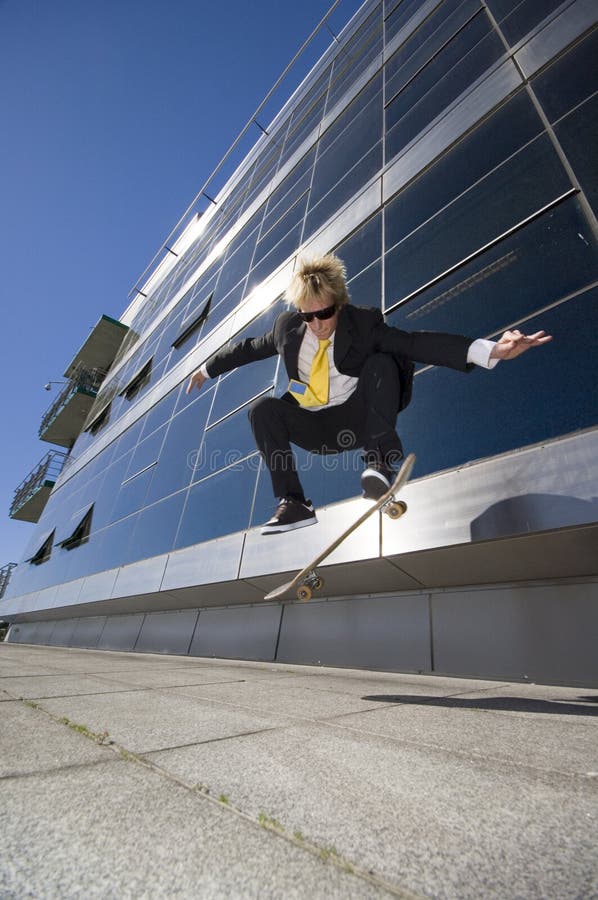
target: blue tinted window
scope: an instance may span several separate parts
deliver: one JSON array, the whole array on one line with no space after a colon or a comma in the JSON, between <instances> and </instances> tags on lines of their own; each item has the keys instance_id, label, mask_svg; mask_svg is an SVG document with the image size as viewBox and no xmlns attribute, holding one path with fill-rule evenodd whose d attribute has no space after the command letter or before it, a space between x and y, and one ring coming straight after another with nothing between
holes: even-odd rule
<instances>
[{"instance_id":1,"label":"blue tinted window","mask_svg":"<svg viewBox=\"0 0 598 900\"><path fill-rule=\"evenodd\" d=\"M382 142L380 141L338 181L326 195L309 212L306 218L304 238L312 234L333 215L343 204L351 199L358 190L380 171L382 164Z\"/></svg>"},{"instance_id":2,"label":"blue tinted window","mask_svg":"<svg viewBox=\"0 0 598 900\"><path fill-rule=\"evenodd\" d=\"M378 213L338 246L334 251L345 263L348 281L381 256L382 248L382 214Z\"/></svg>"},{"instance_id":3,"label":"blue tinted window","mask_svg":"<svg viewBox=\"0 0 598 900\"><path fill-rule=\"evenodd\" d=\"M154 468L150 468L122 483L118 492L111 514L111 521L114 522L139 510L144 504L147 490L152 478Z\"/></svg>"},{"instance_id":4,"label":"blue tinted window","mask_svg":"<svg viewBox=\"0 0 598 900\"><path fill-rule=\"evenodd\" d=\"M388 323L409 331L422 330L464 333L476 338L494 333L510 322L515 322L580 289L598 277L598 245L576 199L570 198L474 259L387 316Z\"/></svg>"},{"instance_id":5,"label":"blue tinted window","mask_svg":"<svg viewBox=\"0 0 598 900\"><path fill-rule=\"evenodd\" d=\"M215 422L273 385L275 377L278 357L272 357L240 368L220 378L218 384L214 403L210 416L210 422Z\"/></svg>"},{"instance_id":6,"label":"blue tinted window","mask_svg":"<svg viewBox=\"0 0 598 900\"><path fill-rule=\"evenodd\" d=\"M586 196L596 215L598 214L598 93L564 118L555 127L555 131L558 138Z\"/></svg>"},{"instance_id":7,"label":"blue tinted window","mask_svg":"<svg viewBox=\"0 0 598 900\"><path fill-rule=\"evenodd\" d=\"M95 557L97 561L98 571L114 568L124 565L132 561L129 547L137 519L137 515L133 515L114 524L95 535Z\"/></svg>"},{"instance_id":8,"label":"blue tinted window","mask_svg":"<svg viewBox=\"0 0 598 900\"><path fill-rule=\"evenodd\" d=\"M194 403L175 416L170 422L157 464L151 470L151 482L145 501L148 505L187 486L190 482L207 417L213 397L211 391L201 395Z\"/></svg>"},{"instance_id":9,"label":"blue tinted window","mask_svg":"<svg viewBox=\"0 0 598 900\"><path fill-rule=\"evenodd\" d=\"M386 64L386 98L390 99L431 59L480 8L479 0L448 0L448 2L440 3L436 9L393 55ZM397 14L393 14L386 23L388 27ZM395 13L400 13L400 7Z\"/></svg>"},{"instance_id":10,"label":"blue tinted window","mask_svg":"<svg viewBox=\"0 0 598 900\"><path fill-rule=\"evenodd\" d=\"M562 4L562 0L488 0L488 6L498 20L498 24L506 38L511 44L515 44L552 12Z\"/></svg>"},{"instance_id":11,"label":"blue tinted window","mask_svg":"<svg viewBox=\"0 0 598 900\"><path fill-rule=\"evenodd\" d=\"M348 89L359 77L376 56L382 51L382 18L380 4L370 15L356 33L342 47L335 58L327 105L327 110L331 110Z\"/></svg>"},{"instance_id":12,"label":"blue tinted window","mask_svg":"<svg viewBox=\"0 0 598 900\"><path fill-rule=\"evenodd\" d=\"M352 303L356 305L381 307L382 303L382 262L378 260L350 281L348 283L348 288Z\"/></svg>"},{"instance_id":13,"label":"blue tinted window","mask_svg":"<svg viewBox=\"0 0 598 900\"><path fill-rule=\"evenodd\" d=\"M141 436L145 437L169 420L174 410L180 388L178 385L150 409L143 419L143 427Z\"/></svg>"},{"instance_id":14,"label":"blue tinted window","mask_svg":"<svg viewBox=\"0 0 598 900\"><path fill-rule=\"evenodd\" d=\"M190 489L175 546L179 548L245 529L248 525L253 499L259 459L254 457L196 484Z\"/></svg>"},{"instance_id":15,"label":"blue tinted window","mask_svg":"<svg viewBox=\"0 0 598 900\"><path fill-rule=\"evenodd\" d=\"M305 155L298 165L292 170L272 193L268 201L267 210L262 227L262 235L273 226L280 218L299 198L310 186L312 169L315 158L315 148Z\"/></svg>"},{"instance_id":16,"label":"blue tinted window","mask_svg":"<svg viewBox=\"0 0 598 900\"><path fill-rule=\"evenodd\" d=\"M385 244L387 249L399 242L401 238L429 219L447 204L543 131L542 123L526 93L521 91L436 162L433 166L405 188L385 209Z\"/></svg>"},{"instance_id":17,"label":"blue tinted window","mask_svg":"<svg viewBox=\"0 0 598 900\"><path fill-rule=\"evenodd\" d=\"M500 364L490 372L477 369L467 375L446 369L429 369L416 376L412 403L399 417L398 428L406 450L417 453L417 476L462 464L470 460L490 456L596 425L596 394L598 387L595 337L598 330L598 294L595 289L517 325L530 334L542 328L555 336L553 343L530 351L518 359Z\"/></svg>"},{"instance_id":18,"label":"blue tinted window","mask_svg":"<svg viewBox=\"0 0 598 900\"><path fill-rule=\"evenodd\" d=\"M386 306L408 295L525 219L570 188L570 183L551 143L547 136L541 136L491 173L400 243L386 255L385 264Z\"/></svg>"},{"instance_id":19,"label":"blue tinted window","mask_svg":"<svg viewBox=\"0 0 598 900\"><path fill-rule=\"evenodd\" d=\"M206 430L200 451L197 457L197 466L193 476L193 480L198 480L239 460L252 453L255 449L255 444L248 417L248 408L244 407L227 418Z\"/></svg>"},{"instance_id":20,"label":"blue tinted window","mask_svg":"<svg viewBox=\"0 0 598 900\"><path fill-rule=\"evenodd\" d=\"M354 165L381 139L382 133L381 79L378 75L359 95L325 133L320 141L310 199L310 208L328 192L346 171Z\"/></svg>"},{"instance_id":21,"label":"blue tinted window","mask_svg":"<svg viewBox=\"0 0 598 900\"><path fill-rule=\"evenodd\" d=\"M173 546L186 495L183 491L142 510L137 519L129 548L130 558L136 560L159 555L170 551Z\"/></svg>"},{"instance_id":22,"label":"blue tinted window","mask_svg":"<svg viewBox=\"0 0 598 900\"><path fill-rule=\"evenodd\" d=\"M590 96L596 91L596 60L598 56L598 30L595 30L582 41L554 62L531 82L535 93L550 121L554 122Z\"/></svg>"},{"instance_id":23,"label":"blue tinted window","mask_svg":"<svg viewBox=\"0 0 598 900\"><path fill-rule=\"evenodd\" d=\"M481 13L477 16L448 43L443 50L428 63L389 103L386 110L386 159L390 160L415 137L440 113L463 92L505 52L502 42L492 29L485 15Z\"/></svg>"}]
</instances>

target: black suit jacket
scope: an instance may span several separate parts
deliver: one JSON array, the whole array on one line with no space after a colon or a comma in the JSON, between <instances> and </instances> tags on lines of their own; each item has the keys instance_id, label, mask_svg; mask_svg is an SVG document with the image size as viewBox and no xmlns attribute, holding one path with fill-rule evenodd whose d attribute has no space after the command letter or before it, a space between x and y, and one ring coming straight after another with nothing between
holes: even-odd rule
<instances>
[{"instance_id":1,"label":"black suit jacket","mask_svg":"<svg viewBox=\"0 0 598 900\"><path fill-rule=\"evenodd\" d=\"M407 332L386 324L379 309L353 306L348 304L341 308L334 337L334 362L339 372L346 375L358 377L367 358L377 352L390 353L397 362L401 376L402 398L401 409L409 403L414 362L445 366L463 371L473 368L467 362L467 351L473 339L464 336L433 332ZM298 379L298 359L300 346L307 327L297 312L290 310L279 314L271 331L259 338L251 338L229 345L209 358L206 365L209 376L214 377L246 364L278 354L283 357L289 379ZM284 397L296 402L289 394Z\"/></svg>"}]
</instances>

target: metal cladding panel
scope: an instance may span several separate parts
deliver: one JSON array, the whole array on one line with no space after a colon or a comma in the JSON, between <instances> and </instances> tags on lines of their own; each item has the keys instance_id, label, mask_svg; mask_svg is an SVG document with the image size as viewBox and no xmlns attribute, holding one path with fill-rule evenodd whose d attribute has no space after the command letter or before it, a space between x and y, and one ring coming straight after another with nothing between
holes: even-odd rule
<instances>
[{"instance_id":1,"label":"metal cladding panel","mask_svg":"<svg viewBox=\"0 0 598 900\"><path fill-rule=\"evenodd\" d=\"M118 569L112 569L88 576L84 580L79 596L78 602L82 604L85 603L101 601L106 599L111 596L118 573Z\"/></svg>"},{"instance_id":2,"label":"metal cladding panel","mask_svg":"<svg viewBox=\"0 0 598 900\"><path fill-rule=\"evenodd\" d=\"M76 619L66 619L56 622L54 629L52 631L51 636L48 642L55 646L71 646L72 637L78 620ZM36 634L36 643L39 642Z\"/></svg>"},{"instance_id":3,"label":"metal cladding panel","mask_svg":"<svg viewBox=\"0 0 598 900\"><path fill-rule=\"evenodd\" d=\"M398 555L389 559L403 574L407 572L424 587L447 587L512 582L522 582L541 579L592 576L598 574L598 524L549 532L535 533L497 541L477 542Z\"/></svg>"},{"instance_id":4,"label":"metal cladding panel","mask_svg":"<svg viewBox=\"0 0 598 900\"><path fill-rule=\"evenodd\" d=\"M390 597L361 598L287 605L284 609L277 658L277 662L359 667L384 670L417 671L430 671L432 667L429 632L429 595L420 593Z\"/></svg>"},{"instance_id":5,"label":"metal cladding panel","mask_svg":"<svg viewBox=\"0 0 598 900\"><path fill-rule=\"evenodd\" d=\"M90 649L97 648L106 620L106 616L100 617L84 617L79 619L76 624L72 637L70 646Z\"/></svg>"},{"instance_id":6,"label":"metal cladding panel","mask_svg":"<svg viewBox=\"0 0 598 900\"><path fill-rule=\"evenodd\" d=\"M236 533L219 539L193 546L174 552L169 555L161 587L165 591L219 582L231 581L237 578L243 545L244 533Z\"/></svg>"},{"instance_id":7,"label":"metal cladding panel","mask_svg":"<svg viewBox=\"0 0 598 900\"><path fill-rule=\"evenodd\" d=\"M598 431L592 431L470 465L409 483L401 494L409 509L407 516L398 523L383 520L382 549L384 556L525 534L592 523L598 521L598 503L596 499L596 486L598 482ZM463 573L462 583L467 582L467 573Z\"/></svg>"},{"instance_id":8,"label":"metal cladding panel","mask_svg":"<svg viewBox=\"0 0 598 900\"><path fill-rule=\"evenodd\" d=\"M5 639L9 643L33 643L37 627L37 623L25 623L12 624Z\"/></svg>"},{"instance_id":9,"label":"metal cladding panel","mask_svg":"<svg viewBox=\"0 0 598 900\"><path fill-rule=\"evenodd\" d=\"M277 534L273 537L263 537L258 528L248 532L243 553L240 577L248 579L269 573L297 571L305 565L306 560L313 559L327 544L331 542L347 527L347 523L358 518L364 511L364 503L362 499L348 501L317 510L318 523L308 528ZM326 564L330 565L379 557L380 525L379 516L374 514L344 541L326 560Z\"/></svg>"},{"instance_id":10,"label":"metal cladding panel","mask_svg":"<svg viewBox=\"0 0 598 900\"><path fill-rule=\"evenodd\" d=\"M78 579L73 581L67 582L59 585L53 603L54 608L70 606L78 603L80 591L83 585L83 579Z\"/></svg>"},{"instance_id":11,"label":"metal cladding panel","mask_svg":"<svg viewBox=\"0 0 598 900\"><path fill-rule=\"evenodd\" d=\"M432 623L435 671L460 676L484 674L489 677L598 685L598 582L584 584L542 585L466 590L434 594L432 598Z\"/></svg>"},{"instance_id":12,"label":"metal cladding panel","mask_svg":"<svg viewBox=\"0 0 598 900\"><path fill-rule=\"evenodd\" d=\"M50 620L48 621L42 621L35 623L36 629L33 638L33 643L44 644L52 644L54 631L57 624L56 620Z\"/></svg>"},{"instance_id":13,"label":"metal cladding panel","mask_svg":"<svg viewBox=\"0 0 598 900\"><path fill-rule=\"evenodd\" d=\"M515 54L515 59L523 71L526 77L530 77L561 50L595 24L598 18L595 0L576 0L562 11L560 15L553 18Z\"/></svg>"},{"instance_id":14,"label":"metal cladding panel","mask_svg":"<svg viewBox=\"0 0 598 900\"><path fill-rule=\"evenodd\" d=\"M124 566L120 568L110 597L115 598L140 595L148 593L159 592L167 561L167 555L162 555Z\"/></svg>"},{"instance_id":15,"label":"metal cladding panel","mask_svg":"<svg viewBox=\"0 0 598 900\"><path fill-rule=\"evenodd\" d=\"M191 609L168 612L160 612L150 613L146 615L134 650L138 651L153 652L169 654L187 654L189 649L197 621L199 611Z\"/></svg>"},{"instance_id":16,"label":"metal cladding panel","mask_svg":"<svg viewBox=\"0 0 598 900\"><path fill-rule=\"evenodd\" d=\"M144 618L144 614L136 614L134 615L120 615L107 618L101 636L97 645L98 649L130 651L134 648L138 638Z\"/></svg>"},{"instance_id":17,"label":"metal cladding panel","mask_svg":"<svg viewBox=\"0 0 598 900\"><path fill-rule=\"evenodd\" d=\"M282 609L280 605L264 605L259 606L201 610L199 618L199 623L189 653L193 656L236 658L271 661L275 659Z\"/></svg>"}]
</instances>

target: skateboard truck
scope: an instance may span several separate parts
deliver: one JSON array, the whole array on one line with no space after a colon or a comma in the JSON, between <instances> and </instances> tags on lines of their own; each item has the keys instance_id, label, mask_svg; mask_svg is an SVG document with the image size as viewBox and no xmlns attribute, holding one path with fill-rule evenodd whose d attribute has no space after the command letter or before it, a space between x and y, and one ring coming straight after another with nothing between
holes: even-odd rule
<instances>
[{"instance_id":1,"label":"skateboard truck","mask_svg":"<svg viewBox=\"0 0 598 900\"><path fill-rule=\"evenodd\" d=\"M338 537L290 581L271 591L266 595L265 600L281 600L295 597L301 601L307 601L311 599L315 591L320 591L324 584L323 578L317 573L317 567L357 528L378 510L383 512L390 518L397 521L407 510L407 505L404 501L395 499L396 494L401 487L408 481L415 462L415 456L411 453L405 460L393 483L385 493Z\"/></svg>"}]
</instances>

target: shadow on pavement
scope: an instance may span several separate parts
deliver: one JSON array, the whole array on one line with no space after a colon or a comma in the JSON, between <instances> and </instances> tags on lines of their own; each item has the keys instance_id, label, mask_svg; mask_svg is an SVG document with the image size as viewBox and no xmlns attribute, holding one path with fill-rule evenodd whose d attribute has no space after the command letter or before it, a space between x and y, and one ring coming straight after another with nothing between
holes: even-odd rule
<instances>
[{"instance_id":1,"label":"shadow on pavement","mask_svg":"<svg viewBox=\"0 0 598 900\"><path fill-rule=\"evenodd\" d=\"M476 710L487 710L550 714L588 716L598 716L598 696L584 696L567 701L556 701L503 696L505 697L490 697L464 698L401 694L390 694L386 695L367 695L360 698L365 701L411 705L428 705L447 708L454 708Z\"/></svg>"}]
</instances>

